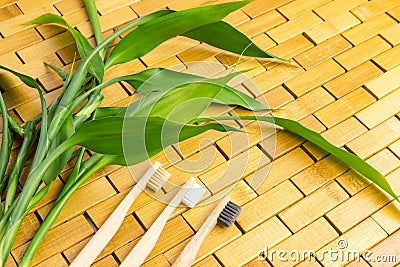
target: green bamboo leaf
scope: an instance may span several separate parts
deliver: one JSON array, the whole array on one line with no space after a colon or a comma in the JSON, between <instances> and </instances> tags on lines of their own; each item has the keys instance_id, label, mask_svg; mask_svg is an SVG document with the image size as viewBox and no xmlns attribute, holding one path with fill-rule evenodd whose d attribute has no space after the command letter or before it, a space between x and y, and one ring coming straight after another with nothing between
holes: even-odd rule
<instances>
[{"instance_id":1,"label":"green bamboo leaf","mask_svg":"<svg viewBox=\"0 0 400 267\"><path fill-rule=\"evenodd\" d=\"M159 10L161 11L157 11L145 16L138 19L132 22L131 24L135 26L140 26L145 24L157 18L170 14L172 12L169 10Z\"/></svg>"},{"instance_id":2,"label":"green bamboo leaf","mask_svg":"<svg viewBox=\"0 0 400 267\"><path fill-rule=\"evenodd\" d=\"M255 111L268 110L269 108L247 95L225 84L230 81L230 80L240 74L240 72L235 72L219 78L213 79L209 79L204 77L160 68L146 70L139 73L123 77L120 79L127 82L131 85L139 92L154 92L171 90L179 86L182 86L198 82L204 82L216 84L223 86L218 94L214 98L213 102L229 105L236 105L251 110Z\"/></svg>"},{"instance_id":3,"label":"green bamboo leaf","mask_svg":"<svg viewBox=\"0 0 400 267\"><path fill-rule=\"evenodd\" d=\"M42 113L41 118L42 125L41 126L40 134L39 143L34 160L33 159L32 167L36 167L35 166L40 159L44 157L45 151L43 150L45 145L43 145L47 143L47 130L48 122L47 107L45 99L44 99L41 86L36 82L36 80L31 77L21 73L15 71L8 68L4 66L0 65L0 69L2 69L11 73L19 78L23 83L32 88L34 88L38 91L41 104Z\"/></svg>"},{"instance_id":4,"label":"green bamboo leaf","mask_svg":"<svg viewBox=\"0 0 400 267\"><path fill-rule=\"evenodd\" d=\"M268 108L250 97L230 87L223 84L238 74L233 72L232 74L216 79L205 80L201 82L193 83L176 88L170 89L164 91L154 92L136 101L129 106L125 114L127 116L157 116L167 118L172 121L186 123L192 121L196 118L213 102L239 105L252 110L266 110Z\"/></svg>"},{"instance_id":5,"label":"green bamboo leaf","mask_svg":"<svg viewBox=\"0 0 400 267\"><path fill-rule=\"evenodd\" d=\"M60 78L64 81L67 79L68 75L68 73L61 69L49 63L45 62L44 63L44 64L51 68L54 71L58 74Z\"/></svg>"},{"instance_id":6,"label":"green bamboo leaf","mask_svg":"<svg viewBox=\"0 0 400 267\"><path fill-rule=\"evenodd\" d=\"M176 88L166 91L162 91L149 94L134 102L129 106L125 115L129 117L134 116L157 116L177 122L186 123L191 121L199 116L204 111L223 88L221 85L202 82L199 82Z\"/></svg>"},{"instance_id":7,"label":"green bamboo leaf","mask_svg":"<svg viewBox=\"0 0 400 267\"><path fill-rule=\"evenodd\" d=\"M55 102L57 105L54 111L55 115L59 111L58 107L66 107L69 103L73 101L76 96L80 93L82 89L82 85L86 78L87 74L87 70L93 62L93 59L98 58L100 53L110 45L113 40L122 34L133 28L148 22L166 13L162 11L160 11L136 20L132 22L120 29L116 31L102 42L96 46L86 59L82 60L74 75L72 75L70 80L67 77L67 81L64 84L63 90L61 91L60 95Z\"/></svg>"},{"instance_id":8,"label":"green bamboo leaf","mask_svg":"<svg viewBox=\"0 0 400 267\"><path fill-rule=\"evenodd\" d=\"M157 153L166 147L209 130L226 131L241 131L235 128L217 123L215 124L195 125L173 122L160 117L131 117L127 118L119 117L108 117L102 119L94 120L84 123L68 141L69 145L80 145L98 153L119 156L125 155L127 164L132 165L148 159L150 154ZM120 156L117 160L121 161Z\"/></svg>"},{"instance_id":9,"label":"green bamboo leaf","mask_svg":"<svg viewBox=\"0 0 400 267\"><path fill-rule=\"evenodd\" d=\"M223 104L231 106L238 106L249 110L256 111L270 110L271 109L267 106L259 102L246 94L243 93L231 87L226 86L222 88L222 89L219 93L215 98L213 102L216 103Z\"/></svg>"},{"instance_id":10,"label":"green bamboo leaf","mask_svg":"<svg viewBox=\"0 0 400 267\"><path fill-rule=\"evenodd\" d=\"M125 114L127 107L101 107L97 108L93 115L93 119L101 119L103 118L116 116L120 114Z\"/></svg>"},{"instance_id":11,"label":"green bamboo leaf","mask_svg":"<svg viewBox=\"0 0 400 267\"><path fill-rule=\"evenodd\" d=\"M11 73L19 78L22 82L28 86L37 90L38 91L41 104L42 112L41 119L42 123L41 132L40 131L41 135L39 142L40 143L41 142L46 143L47 129L48 118L47 113L46 102L43 96L42 89L40 85L36 82L36 80L31 77L21 73L15 71L8 68L4 66L0 65L0 69L2 69ZM41 146L38 146L37 153L38 154L42 154L43 157L44 153ZM34 158L33 165L34 167L35 160ZM41 156L37 157L40 158Z\"/></svg>"},{"instance_id":12,"label":"green bamboo leaf","mask_svg":"<svg viewBox=\"0 0 400 267\"><path fill-rule=\"evenodd\" d=\"M313 143L334 156L373 182L398 201L399 199L392 189L390 185L382 174L373 167L359 157L347 151L333 145L319 134L307 128L295 121L288 119L276 117L250 116L233 116L229 117L204 118L197 120L200 122L220 120L230 120L234 119L255 120L263 121L275 124L282 127L291 132Z\"/></svg>"},{"instance_id":13,"label":"green bamboo leaf","mask_svg":"<svg viewBox=\"0 0 400 267\"><path fill-rule=\"evenodd\" d=\"M138 73L130 75L119 77L115 79L118 81L124 81L128 83L138 92L145 92L147 93L152 92L165 91L190 84L203 81L206 82L218 84L236 91L238 91L225 84L232 79L237 76L241 74L240 72L234 72L222 77L216 78L208 78L201 76L179 72L163 68L150 68Z\"/></svg>"},{"instance_id":14,"label":"green bamboo leaf","mask_svg":"<svg viewBox=\"0 0 400 267\"><path fill-rule=\"evenodd\" d=\"M115 47L112 51L106 63L106 67L107 67L117 64L124 63L143 56L163 42L175 36L180 35L207 24L218 22L230 13L242 7L252 0L245 0L236 2L226 3L215 5L195 8L179 11L156 18L144 24L131 32L122 39Z\"/></svg>"},{"instance_id":15,"label":"green bamboo leaf","mask_svg":"<svg viewBox=\"0 0 400 267\"><path fill-rule=\"evenodd\" d=\"M197 28L187 32L182 35L208 44L215 47L231 52L241 55L252 57L269 58L274 58L284 62L288 62L288 60L278 57L264 50L259 47L254 43L245 35L227 23L222 21L209 24Z\"/></svg>"},{"instance_id":16,"label":"green bamboo leaf","mask_svg":"<svg viewBox=\"0 0 400 267\"><path fill-rule=\"evenodd\" d=\"M0 65L0 69L6 70L15 75L23 82L27 85L37 90L39 94L42 109L40 135L37 149L32 164L31 173L43 159L46 155L50 145L50 149L53 149L67 139L73 134L74 130L71 124L72 117L70 116L63 124L60 131L59 135L56 136L56 140L53 140L52 144L49 144L48 135L48 117L45 99L44 99L41 87L32 77L16 72L4 66ZM72 148L58 158L58 161L50 168L46 172L42 179L47 184L55 179L67 162L72 152Z\"/></svg>"},{"instance_id":17,"label":"green bamboo leaf","mask_svg":"<svg viewBox=\"0 0 400 267\"><path fill-rule=\"evenodd\" d=\"M44 99L41 86L36 82L36 80L31 77L12 70L4 66L0 65L0 69L5 70L13 74L19 78L23 83L30 87L34 88L38 91L41 104L42 113L41 116L41 124L40 135L38 144L34 159L33 160L31 170L33 170L36 166L43 158L45 155L48 141L47 138L47 132L48 120L47 107L45 99Z\"/></svg>"},{"instance_id":18,"label":"green bamboo leaf","mask_svg":"<svg viewBox=\"0 0 400 267\"><path fill-rule=\"evenodd\" d=\"M17 72L2 65L0 65L0 69L2 69L11 73L18 77L23 83L30 87L34 88L38 90L41 90L39 85L36 81L36 80L31 77L21 73Z\"/></svg>"},{"instance_id":19,"label":"green bamboo leaf","mask_svg":"<svg viewBox=\"0 0 400 267\"><path fill-rule=\"evenodd\" d=\"M246 35L239 31L234 27L227 23L222 21L204 25L182 34L183 36L203 42L215 47L234 53L241 55L252 57L269 58L274 58L284 62L288 62L288 60L278 57L264 50L259 47L249 39ZM170 14L171 13L177 12L172 10L168 10Z\"/></svg>"},{"instance_id":20,"label":"green bamboo leaf","mask_svg":"<svg viewBox=\"0 0 400 267\"><path fill-rule=\"evenodd\" d=\"M174 71L168 69L160 68L150 68L138 73L121 77L120 81L124 81L131 85L137 92L143 92L164 91L170 89L176 88L176 87L188 84L205 80L207 78L203 77Z\"/></svg>"},{"instance_id":21,"label":"green bamboo leaf","mask_svg":"<svg viewBox=\"0 0 400 267\"><path fill-rule=\"evenodd\" d=\"M49 13L38 17L26 23L29 24L55 24L62 27L66 28L72 35L75 40L77 47L79 53L82 59L86 59L93 50L93 48L82 34L76 30L66 22L63 18L59 16L54 14ZM99 82L103 81L104 71L104 67L103 62L100 55L96 55L92 60L91 65L90 63L89 71L92 75L96 77Z\"/></svg>"},{"instance_id":22,"label":"green bamboo leaf","mask_svg":"<svg viewBox=\"0 0 400 267\"><path fill-rule=\"evenodd\" d=\"M211 101L215 103L230 105L236 105L253 111L268 110L269 108L247 95L225 84L231 79L241 73L238 72L229 74L223 77L212 79L190 74L183 73L161 68L156 68L147 70L134 74L115 78L113 82L123 81L127 82L136 88L137 92L141 92L152 93L153 95L147 97L139 100L131 105L130 111L140 110L143 113L149 110L141 110L144 105L150 106L160 100L161 97L168 98L169 103L165 100L166 103L162 109L166 114L170 113L171 109L176 107L186 101L197 98L206 97L212 97ZM127 108L121 108L113 107L111 108L101 108L96 111L95 116L99 117L113 116L118 114L123 117ZM218 86L218 93L206 92L207 88L206 84L214 84L213 87ZM187 86L193 86L185 89L190 91L188 94L176 88ZM203 88L193 89L194 84L202 84ZM180 92L182 96L176 94L166 93L172 90ZM197 112L192 117L193 119L202 113ZM205 106L198 106L200 110L204 110ZM189 113L183 112L183 114L189 115Z\"/></svg>"}]
</instances>

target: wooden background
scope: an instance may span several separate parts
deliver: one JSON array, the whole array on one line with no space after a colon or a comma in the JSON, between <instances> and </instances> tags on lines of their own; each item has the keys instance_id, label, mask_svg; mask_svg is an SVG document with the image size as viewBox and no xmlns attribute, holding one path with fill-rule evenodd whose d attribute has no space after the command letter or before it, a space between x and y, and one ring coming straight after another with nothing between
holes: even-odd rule
<instances>
[{"instance_id":1,"label":"wooden background","mask_svg":"<svg viewBox=\"0 0 400 267\"><path fill-rule=\"evenodd\" d=\"M386 176L396 192L400 195L400 88L400 2L396 0L257 0L227 17L226 21L236 26L263 48L282 57L292 59L292 65L279 64L243 57L235 68L242 70L253 68L248 74L260 90L258 97L266 97L271 107L317 131L333 143L355 153L370 163ZM248 145L251 163L260 160L262 165L248 164L244 177L228 195L244 208L235 225L227 229L216 227L208 237L201 249L196 266L288 266L296 263L274 261L267 264L256 259L258 252L268 245L270 249L311 250L338 249L337 242L342 239L348 242L348 249L360 251L370 250L376 255L397 255L397 263L382 264L361 259L348 266L393 266L400 263L400 205L385 195L367 180L304 140L284 131L263 140L259 135L250 136ZM48 12L61 15L93 42L90 25L81 0L2 0L0 6L0 64L35 77L45 88L47 102L53 101L59 92L62 81L44 65L43 60L68 71L77 52L72 37L62 29L54 26L28 26L21 23ZM46 238L33 261L35 266L67 266L112 211L133 184L127 168L109 167L96 175L76 192L66 206L57 222ZM224 172L227 166L240 160L241 153L231 153L229 135L208 133L167 150L156 157L173 175L172 182L183 183L191 174L205 184L209 184ZM153 66L165 67L201 60L215 62L230 66L238 62L238 57L189 39L178 37L167 42L141 59L112 69L105 78L140 71ZM117 266L160 213L164 205L143 193L132 207L120 230L93 266ZM157 244L144 266L169 266L202 223L214 204L190 210L178 208L167 224ZM166 7L176 10L224 1L188 0L145 0L141 1L119 0L98 0L97 4L105 37L116 28L149 13ZM12 114L22 122L30 119L39 112L38 94L7 74L1 73L4 97ZM54 182L48 196L36 206L23 223L7 266L16 266L31 237L45 216L68 174L68 169ZM132 89L121 83L104 90L104 105L126 105L134 98ZM210 167L193 174L178 168L190 160L202 160L201 155L213 155ZM273 160L271 171L261 187L254 189L249 183L253 173L258 173L271 166ZM299 266L339 266L347 263L326 261L300 263ZM277 144L275 155L268 155L268 145L275 136ZM214 195L224 189L221 183L208 188ZM241 167L236 167L230 175L240 172ZM208 142L199 144L203 138L208 138ZM248 124L247 129L255 128L253 124ZM242 85L237 86L243 90L248 90Z\"/></svg>"}]
</instances>

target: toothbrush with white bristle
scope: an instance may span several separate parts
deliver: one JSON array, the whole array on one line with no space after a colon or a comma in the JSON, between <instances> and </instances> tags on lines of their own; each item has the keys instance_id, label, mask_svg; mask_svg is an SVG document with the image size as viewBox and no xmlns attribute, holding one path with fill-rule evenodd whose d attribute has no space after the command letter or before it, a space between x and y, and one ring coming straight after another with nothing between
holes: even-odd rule
<instances>
[{"instance_id":1,"label":"toothbrush with white bristle","mask_svg":"<svg viewBox=\"0 0 400 267\"><path fill-rule=\"evenodd\" d=\"M231 226L235 221L241 210L240 206L236 205L235 203L231 202L229 197L224 197L217 205L197 232L189 243L185 247L178 258L175 261L172 267L187 267L192 266L195 260L199 250L203 242L206 237L211 231L217 223L225 227Z\"/></svg>"},{"instance_id":2,"label":"toothbrush with white bristle","mask_svg":"<svg viewBox=\"0 0 400 267\"><path fill-rule=\"evenodd\" d=\"M163 168L159 162L155 162L145 173L142 177L120 203L118 206L101 227L95 234L79 254L73 261L69 267L86 267L90 266L116 233L121 225L129 209L132 205L134 201L146 186L156 192L164 185L171 175Z\"/></svg>"},{"instance_id":3,"label":"toothbrush with white bristle","mask_svg":"<svg viewBox=\"0 0 400 267\"><path fill-rule=\"evenodd\" d=\"M193 208L202 197L207 190L203 187L202 187L196 183L194 178L190 178L182 188L178 191L174 197L141 239L140 240L121 264L120 267L139 267L143 263L154 247L164 227L170 216L175 209L181 202L191 208Z\"/></svg>"}]
</instances>

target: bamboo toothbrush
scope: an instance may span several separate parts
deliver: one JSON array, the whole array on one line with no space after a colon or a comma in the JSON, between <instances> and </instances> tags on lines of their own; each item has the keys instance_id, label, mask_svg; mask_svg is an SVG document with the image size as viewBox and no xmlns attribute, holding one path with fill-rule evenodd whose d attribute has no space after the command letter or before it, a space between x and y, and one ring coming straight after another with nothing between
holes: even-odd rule
<instances>
[{"instance_id":1,"label":"bamboo toothbrush","mask_svg":"<svg viewBox=\"0 0 400 267\"><path fill-rule=\"evenodd\" d=\"M223 226L228 227L232 225L235 221L241 210L240 206L237 205L230 201L230 197L224 197L217 205L209 216L189 243L185 247L178 258L175 261L172 267L185 267L192 266L195 260L199 250L204 240L209 233L214 227L217 223Z\"/></svg>"},{"instance_id":2,"label":"bamboo toothbrush","mask_svg":"<svg viewBox=\"0 0 400 267\"><path fill-rule=\"evenodd\" d=\"M170 216L175 209L181 202L191 208L193 208L205 193L206 189L195 183L195 178L190 178L182 188L178 191L174 197L163 211L149 229L132 250L126 258L121 264L120 267L139 267L144 261L150 253L154 247L164 227Z\"/></svg>"},{"instance_id":3,"label":"bamboo toothbrush","mask_svg":"<svg viewBox=\"0 0 400 267\"><path fill-rule=\"evenodd\" d=\"M158 191L163 186L170 176L170 174L163 168L159 162L155 162L145 173L142 177L120 203L118 206L106 221L70 265L70 267L86 267L91 265L91 264L97 257L115 234L121 225L129 209L132 205L134 201L147 185L152 191Z\"/></svg>"}]
</instances>

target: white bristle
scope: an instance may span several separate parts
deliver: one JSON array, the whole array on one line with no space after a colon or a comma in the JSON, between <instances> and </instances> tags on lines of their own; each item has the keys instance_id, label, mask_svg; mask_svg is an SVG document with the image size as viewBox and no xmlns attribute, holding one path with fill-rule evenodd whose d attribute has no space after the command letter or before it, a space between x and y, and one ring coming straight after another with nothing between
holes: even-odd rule
<instances>
[{"instance_id":1,"label":"white bristle","mask_svg":"<svg viewBox=\"0 0 400 267\"><path fill-rule=\"evenodd\" d=\"M200 200L203 196L205 194L206 190L205 188L196 183L194 183L192 187L186 192L182 200L182 203L191 208L193 208Z\"/></svg>"},{"instance_id":2,"label":"white bristle","mask_svg":"<svg viewBox=\"0 0 400 267\"><path fill-rule=\"evenodd\" d=\"M155 172L151 177L147 184L148 187L152 190L156 192L161 189L162 186L164 185L171 175L171 174L162 167L159 164L159 166Z\"/></svg>"}]
</instances>

